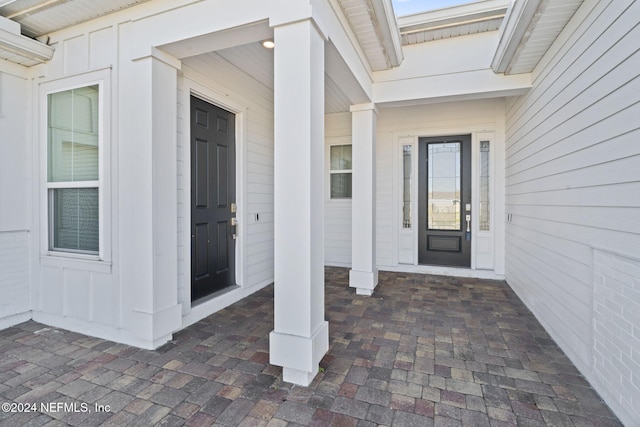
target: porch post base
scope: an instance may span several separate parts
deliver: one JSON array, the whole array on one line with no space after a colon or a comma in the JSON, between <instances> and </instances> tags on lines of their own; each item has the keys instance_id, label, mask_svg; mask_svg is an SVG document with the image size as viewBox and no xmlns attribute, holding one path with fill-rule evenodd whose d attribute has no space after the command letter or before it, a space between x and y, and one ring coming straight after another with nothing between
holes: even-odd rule
<instances>
[{"instance_id":1,"label":"porch post base","mask_svg":"<svg viewBox=\"0 0 640 427\"><path fill-rule=\"evenodd\" d=\"M371 296L374 290L378 283L378 270L374 268L373 271L359 271L353 269L349 271L349 286L356 289L356 294L359 295Z\"/></svg>"},{"instance_id":2,"label":"porch post base","mask_svg":"<svg viewBox=\"0 0 640 427\"><path fill-rule=\"evenodd\" d=\"M309 337L300 336L277 332L275 330L270 333L270 362L271 364L283 367L283 380L289 382L306 387L311 383L318 372L319 366L319 362L329 349L329 338L328 321L323 321L313 334Z\"/></svg>"},{"instance_id":3,"label":"porch post base","mask_svg":"<svg viewBox=\"0 0 640 427\"><path fill-rule=\"evenodd\" d=\"M308 387L316 376L318 372L318 367L316 366L315 372L311 372L303 371L291 368L283 367L283 381L306 387Z\"/></svg>"}]
</instances>

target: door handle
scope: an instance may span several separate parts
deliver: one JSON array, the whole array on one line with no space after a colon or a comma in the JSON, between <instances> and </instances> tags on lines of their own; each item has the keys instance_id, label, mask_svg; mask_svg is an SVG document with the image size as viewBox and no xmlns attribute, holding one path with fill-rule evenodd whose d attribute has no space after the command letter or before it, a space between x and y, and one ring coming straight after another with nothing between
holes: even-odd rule
<instances>
[{"instance_id":1,"label":"door handle","mask_svg":"<svg viewBox=\"0 0 640 427\"><path fill-rule=\"evenodd\" d=\"M231 226L236 228L233 230L232 237L234 240L236 239L238 234L237 229L238 221L236 217L232 217L231 220ZM230 208L230 212L235 214L237 211L237 206L235 202L231 202L229 206Z\"/></svg>"},{"instance_id":2,"label":"door handle","mask_svg":"<svg viewBox=\"0 0 640 427\"><path fill-rule=\"evenodd\" d=\"M471 220L471 215L467 214L466 217L466 229L465 240L467 240L467 241L471 239L471 232L470 228Z\"/></svg>"},{"instance_id":3,"label":"door handle","mask_svg":"<svg viewBox=\"0 0 640 427\"><path fill-rule=\"evenodd\" d=\"M232 217L230 220L230 224L234 229L233 228L232 238L235 240L237 238L238 234L238 221L236 217Z\"/></svg>"}]
</instances>

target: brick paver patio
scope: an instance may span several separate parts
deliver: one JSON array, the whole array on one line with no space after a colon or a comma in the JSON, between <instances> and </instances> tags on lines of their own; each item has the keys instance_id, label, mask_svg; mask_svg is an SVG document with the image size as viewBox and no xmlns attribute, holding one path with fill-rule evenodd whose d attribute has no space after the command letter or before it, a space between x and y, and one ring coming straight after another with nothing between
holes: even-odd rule
<instances>
[{"instance_id":1,"label":"brick paver patio","mask_svg":"<svg viewBox=\"0 0 640 427\"><path fill-rule=\"evenodd\" d=\"M268 364L268 334L273 328L273 290L272 286L174 335L174 340L157 351L148 351L49 327L31 321L0 331L0 403L10 403L14 410L27 405L32 412L0 412L0 426L124 425L319 426L621 426L617 419L504 282L423 275L380 272L380 283L372 297L357 296L348 286L348 270L327 267L326 316L330 324L330 350L321 363L321 372L309 388L282 383L280 368Z\"/></svg>"}]
</instances>

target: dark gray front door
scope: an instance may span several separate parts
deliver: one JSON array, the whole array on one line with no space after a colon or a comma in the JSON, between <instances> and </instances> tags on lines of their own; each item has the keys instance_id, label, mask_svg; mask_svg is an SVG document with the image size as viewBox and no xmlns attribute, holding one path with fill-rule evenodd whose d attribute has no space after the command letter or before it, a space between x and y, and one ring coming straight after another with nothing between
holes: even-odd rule
<instances>
[{"instance_id":1,"label":"dark gray front door","mask_svg":"<svg viewBox=\"0 0 640 427\"><path fill-rule=\"evenodd\" d=\"M471 226L470 222L471 208L471 135L419 138L419 264L425 264L470 267L471 241Z\"/></svg>"},{"instance_id":2,"label":"dark gray front door","mask_svg":"<svg viewBox=\"0 0 640 427\"><path fill-rule=\"evenodd\" d=\"M235 215L235 115L192 96L191 101L191 285L191 297L192 301L203 297L229 286L235 285L235 250L234 227L231 222Z\"/></svg>"}]
</instances>

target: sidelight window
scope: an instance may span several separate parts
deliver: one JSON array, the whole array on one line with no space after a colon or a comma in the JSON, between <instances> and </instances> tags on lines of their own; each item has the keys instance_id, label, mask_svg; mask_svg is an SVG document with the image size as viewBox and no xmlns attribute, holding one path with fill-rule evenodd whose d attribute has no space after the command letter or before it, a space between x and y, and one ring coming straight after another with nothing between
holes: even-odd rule
<instances>
[{"instance_id":1,"label":"sidelight window","mask_svg":"<svg viewBox=\"0 0 640 427\"><path fill-rule=\"evenodd\" d=\"M483 231L490 231L490 141L481 141L480 144L480 214L479 230Z\"/></svg>"},{"instance_id":2,"label":"sidelight window","mask_svg":"<svg viewBox=\"0 0 640 427\"><path fill-rule=\"evenodd\" d=\"M402 179L403 191L402 214L402 227L409 230L412 226L411 203L412 181L413 177L412 166L412 145L403 145L402 150Z\"/></svg>"}]
</instances>

